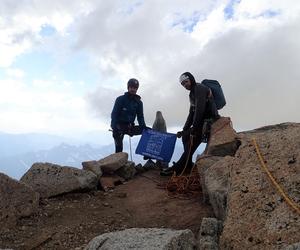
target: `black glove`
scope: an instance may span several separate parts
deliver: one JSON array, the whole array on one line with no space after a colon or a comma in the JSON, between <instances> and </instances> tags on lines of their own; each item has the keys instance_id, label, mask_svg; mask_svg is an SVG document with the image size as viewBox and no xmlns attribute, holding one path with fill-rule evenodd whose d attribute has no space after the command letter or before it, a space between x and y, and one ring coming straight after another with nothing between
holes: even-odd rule
<instances>
[{"instance_id":1,"label":"black glove","mask_svg":"<svg viewBox=\"0 0 300 250\"><path fill-rule=\"evenodd\" d=\"M191 127L190 130L190 134L191 136L195 136L196 131L194 127Z\"/></svg>"},{"instance_id":2,"label":"black glove","mask_svg":"<svg viewBox=\"0 0 300 250\"><path fill-rule=\"evenodd\" d=\"M133 127L130 123L127 128L127 133L131 138L133 135Z\"/></svg>"},{"instance_id":3,"label":"black glove","mask_svg":"<svg viewBox=\"0 0 300 250\"><path fill-rule=\"evenodd\" d=\"M151 129L145 125L146 126L141 126L141 131L149 129Z\"/></svg>"},{"instance_id":4,"label":"black glove","mask_svg":"<svg viewBox=\"0 0 300 250\"><path fill-rule=\"evenodd\" d=\"M178 131L176 135L178 137L176 138L181 138L183 133L183 131Z\"/></svg>"}]
</instances>

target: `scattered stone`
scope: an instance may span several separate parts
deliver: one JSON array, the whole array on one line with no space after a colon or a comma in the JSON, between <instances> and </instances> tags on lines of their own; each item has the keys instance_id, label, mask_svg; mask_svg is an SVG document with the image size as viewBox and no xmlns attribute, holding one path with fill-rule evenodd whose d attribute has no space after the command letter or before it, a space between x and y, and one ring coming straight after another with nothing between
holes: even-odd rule
<instances>
[{"instance_id":1,"label":"scattered stone","mask_svg":"<svg viewBox=\"0 0 300 250\"><path fill-rule=\"evenodd\" d=\"M292 164L296 163L296 159L294 155L293 157L292 157L288 160L288 164Z\"/></svg>"},{"instance_id":2,"label":"scattered stone","mask_svg":"<svg viewBox=\"0 0 300 250\"><path fill-rule=\"evenodd\" d=\"M94 160L95 161L90 161L82 162L83 169L89 171L93 172L98 178L102 176L102 172L101 165L99 162Z\"/></svg>"},{"instance_id":3,"label":"scattered stone","mask_svg":"<svg viewBox=\"0 0 300 250\"><path fill-rule=\"evenodd\" d=\"M103 173L108 174L112 174L117 170L127 163L128 159L128 154L124 152L119 152L110 155L98 161L99 165L100 166Z\"/></svg>"},{"instance_id":4,"label":"scattered stone","mask_svg":"<svg viewBox=\"0 0 300 250\"><path fill-rule=\"evenodd\" d=\"M130 161L127 162L127 163L117 170L116 171L115 173L126 180L132 179L135 175L136 175L137 171L135 168L135 163Z\"/></svg>"},{"instance_id":5,"label":"scattered stone","mask_svg":"<svg viewBox=\"0 0 300 250\"><path fill-rule=\"evenodd\" d=\"M117 193L117 195L116 193L117 197L122 198L126 198L127 197L127 193Z\"/></svg>"},{"instance_id":6,"label":"scattered stone","mask_svg":"<svg viewBox=\"0 0 300 250\"><path fill-rule=\"evenodd\" d=\"M123 180L121 177L114 175L110 175L112 176L102 176L100 179L100 185L102 189L106 192L107 192L115 188L115 186L119 185L125 182Z\"/></svg>"}]
</instances>

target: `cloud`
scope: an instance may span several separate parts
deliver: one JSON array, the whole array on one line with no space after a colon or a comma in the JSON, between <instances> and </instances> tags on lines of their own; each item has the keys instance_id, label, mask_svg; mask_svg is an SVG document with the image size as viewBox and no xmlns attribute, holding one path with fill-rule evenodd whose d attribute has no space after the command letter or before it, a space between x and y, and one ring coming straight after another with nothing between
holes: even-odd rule
<instances>
[{"instance_id":1,"label":"cloud","mask_svg":"<svg viewBox=\"0 0 300 250\"><path fill-rule=\"evenodd\" d=\"M84 15L89 12L91 5L82 0L66 1L52 0L54 1L27 1L23 0L17 1L4 0L0 2L0 67L9 67L15 61L16 57L24 53L32 50L38 44L43 43L43 29L51 27L53 31L57 31L61 35L65 35L68 29L73 22L75 17L79 18L82 15Z\"/></svg>"},{"instance_id":2,"label":"cloud","mask_svg":"<svg viewBox=\"0 0 300 250\"><path fill-rule=\"evenodd\" d=\"M22 79L9 78L11 79L0 80L1 89L0 96L1 129L8 132L18 133L33 132L42 132L73 135L77 131L103 129L108 127L99 120L93 119L89 116L88 109L84 97L79 95L73 90L75 83L64 84L59 81L50 80L46 81L42 80L34 80L32 85L27 83Z\"/></svg>"},{"instance_id":3,"label":"cloud","mask_svg":"<svg viewBox=\"0 0 300 250\"><path fill-rule=\"evenodd\" d=\"M25 74L25 73L22 69L14 68L8 68L6 71L7 76L14 78L23 78Z\"/></svg>"},{"instance_id":4,"label":"cloud","mask_svg":"<svg viewBox=\"0 0 300 250\"><path fill-rule=\"evenodd\" d=\"M188 107L188 93L177 84L179 75L185 71L190 71L195 74L198 81L207 78L219 80L223 86L228 104L220 114L231 116L237 129L247 129L268 124L289 121L299 121L300 117L295 107L300 106L296 95L300 88L296 86L299 76L297 69L299 62L298 52L300 44L299 37L300 33L299 6L298 1L234 1L220 1L204 6L183 7L177 1L171 6L168 0L165 5L159 6L144 2L128 15L115 14L113 3L104 10L101 5L80 24L78 46L93 51L95 60L105 62L100 68L105 78L119 76L123 83L132 76L136 76L142 83L139 92L144 100L145 116L149 124L153 121L156 110L162 110L170 126L183 125ZM192 17L198 12L198 23L191 25L191 29L186 30L186 22L184 18L181 26L178 16L186 15ZM231 12L230 16L226 15L226 5L230 4ZM103 100L95 105L100 111Z\"/></svg>"},{"instance_id":5,"label":"cloud","mask_svg":"<svg viewBox=\"0 0 300 250\"><path fill-rule=\"evenodd\" d=\"M2 0L0 4L0 66L9 69L5 79L1 78L0 104L9 103L11 111L4 114L8 121L15 121L7 115L25 117L27 112L29 118L25 127L30 128L30 121L41 119L43 126L38 121L32 125L34 129L49 129L69 126L77 129L110 125L110 114L115 98L125 92L128 79L134 77L140 81L139 92L144 103L146 124L152 126L157 109L162 111L168 126L179 127L184 124L189 106L188 93L178 82L178 77L182 72L189 71L193 73L198 81L207 78L220 80L227 99L227 105L220 114L232 117L234 127L239 130L249 129L268 124L300 120L299 112L295 109L299 106L299 74L297 69L300 59L298 53L300 45L300 2L296 0L251 0L184 1L178 0L126 1L120 0L112 1L56 0L48 1ZM30 77L29 72L13 64L26 54L29 64L35 62L30 56L41 51L45 51L57 60L45 65L45 77L35 77L29 81ZM69 63L77 66L64 72L63 64L76 57L80 63ZM88 65L100 74L87 78L89 73L84 66ZM61 72L57 78L48 76L51 72L50 67L56 69L53 74ZM80 125L75 124L76 119L81 121ZM81 74L88 80L79 79ZM4 106L0 105L0 109L4 112ZM3 94L2 90L11 94Z\"/></svg>"}]
</instances>

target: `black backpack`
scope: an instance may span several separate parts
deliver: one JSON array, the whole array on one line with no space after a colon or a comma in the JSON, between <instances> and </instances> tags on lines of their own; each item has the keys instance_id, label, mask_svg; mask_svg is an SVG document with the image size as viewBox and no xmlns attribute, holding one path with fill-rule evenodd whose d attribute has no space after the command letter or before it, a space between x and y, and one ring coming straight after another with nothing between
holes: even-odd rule
<instances>
[{"instance_id":1,"label":"black backpack","mask_svg":"<svg viewBox=\"0 0 300 250\"><path fill-rule=\"evenodd\" d=\"M204 79L201 83L210 88L212 92L216 106L218 110L222 109L226 104L225 96L224 96L222 88L218 81L214 80Z\"/></svg>"}]
</instances>

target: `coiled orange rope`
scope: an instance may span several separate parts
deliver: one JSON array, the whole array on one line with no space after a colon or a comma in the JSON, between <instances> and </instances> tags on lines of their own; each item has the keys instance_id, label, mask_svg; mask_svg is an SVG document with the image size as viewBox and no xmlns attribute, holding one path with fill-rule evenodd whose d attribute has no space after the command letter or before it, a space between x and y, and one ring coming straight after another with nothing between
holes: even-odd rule
<instances>
[{"instance_id":1,"label":"coiled orange rope","mask_svg":"<svg viewBox=\"0 0 300 250\"><path fill-rule=\"evenodd\" d=\"M179 176L176 176L175 172L168 182L166 186L167 191L169 196L186 195L190 196L194 196L198 194L201 190L201 186L200 179L197 169L195 168L196 164L194 164L188 176L182 175L185 173L188 161L190 155L193 142L193 136L190 136L190 142L188 155L184 168Z\"/></svg>"},{"instance_id":2,"label":"coiled orange rope","mask_svg":"<svg viewBox=\"0 0 300 250\"><path fill-rule=\"evenodd\" d=\"M273 185L281 195L289 206L292 208L300 215L300 207L298 204L288 197L288 196L281 187L276 181L267 167L263 158L261 154L255 138L252 139L252 140L254 147L255 145L257 155L260 161L261 165L261 166L263 169L267 174L271 181L271 182Z\"/></svg>"},{"instance_id":3,"label":"coiled orange rope","mask_svg":"<svg viewBox=\"0 0 300 250\"><path fill-rule=\"evenodd\" d=\"M175 174L175 172L166 185L166 187L169 196L172 195L172 196L180 194L181 195L190 195L194 196L199 194L202 190L199 173L198 172L196 168L195 169L196 164L193 166L188 176L183 175L186 171L188 160L190 156L193 143L193 137L191 134L190 138L190 142L188 156L183 170L178 177ZM224 128L228 124L232 125L230 120L226 122L221 126L214 131L213 134L215 134ZM205 158L207 155L206 151L202 157ZM210 139L212 134L210 134L209 139Z\"/></svg>"},{"instance_id":4,"label":"coiled orange rope","mask_svg":"<svg viewBox=\"0 0 300 250\"><path fill-rule=\"evenodd\" d=\"M174 174L168 182L166 186L167 191L169 196L173 196L172 197L181 195L187 197L187 198L191 198L195 196L199 196L199 193L201 193L201 187L200 178L198 173L196 169L193 167L189 175L187 176L182 175L178 176Z\"/></svg>"}]
</instances>

